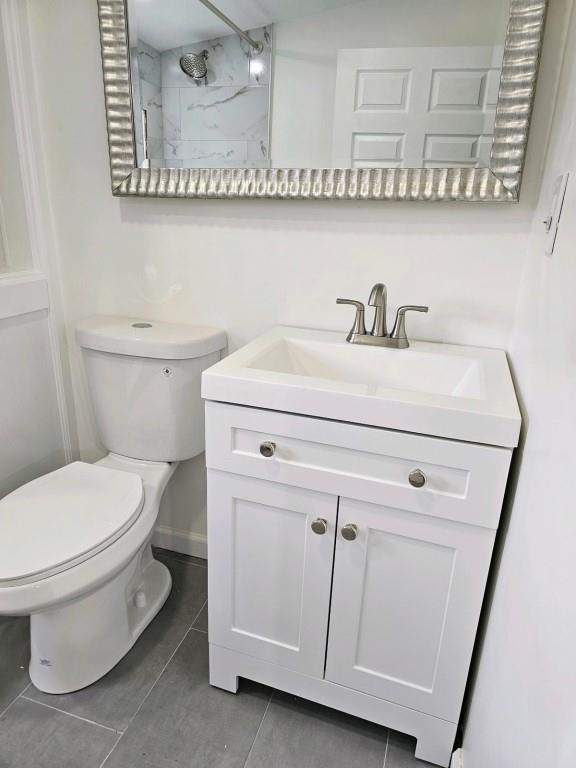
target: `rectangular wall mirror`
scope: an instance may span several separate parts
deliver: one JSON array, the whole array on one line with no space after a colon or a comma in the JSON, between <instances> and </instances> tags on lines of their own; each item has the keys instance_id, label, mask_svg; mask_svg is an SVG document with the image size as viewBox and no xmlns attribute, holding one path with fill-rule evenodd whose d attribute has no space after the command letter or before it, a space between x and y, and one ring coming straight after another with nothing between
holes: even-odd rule
<instances>
[{"instance_id":1,"label":"rectangular wall mirror","mask_svg":"<svg viewBox=\"0 0 576 768\"><path fill-rule=\"evenodd\" d=\"M249 0L99 0L101 39L110 146L113 192L120 195L267 198L518 201L544 25L546 0Z\"/></svg>"}]
</instances>

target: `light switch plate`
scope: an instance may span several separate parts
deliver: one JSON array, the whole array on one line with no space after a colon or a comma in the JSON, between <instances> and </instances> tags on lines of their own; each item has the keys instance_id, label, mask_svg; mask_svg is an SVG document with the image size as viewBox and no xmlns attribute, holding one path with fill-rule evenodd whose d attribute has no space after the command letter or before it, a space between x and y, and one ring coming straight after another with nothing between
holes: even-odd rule
<instances>
[{"instance_id":1,"label":"light switch plate","mask_svg":"<svg viewBox=\"0 0 576 768\"><path fill-rule=\"evenodd\" d=\"M552 191L552 199L549 217L544 222L546 227L545 254L550 255L553 253L566 190L569 177L569 173L567 172L556 178Z\"/></svg>"}]
</instances>

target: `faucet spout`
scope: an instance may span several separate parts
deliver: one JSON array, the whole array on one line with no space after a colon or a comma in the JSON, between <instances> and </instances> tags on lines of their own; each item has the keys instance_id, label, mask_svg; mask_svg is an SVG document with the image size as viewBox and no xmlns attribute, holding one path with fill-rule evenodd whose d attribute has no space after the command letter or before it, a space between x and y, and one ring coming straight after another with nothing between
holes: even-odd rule
<instances>
[{"instance_id":1,"label":"faucet spout","mask_svg":"<svg viewBox=\"0 0 576 768\"><path fill-rule=\"evenodd\" d=\"M387 337L386 317L387 305L387 292L386 285L382 283L378 283L373 286L370 296L368 304L375 308L374 319L371 335L377 337Z\"/></svg>"},{"instance_id":2,"label":"faucet spout","mask_svg":"<svg viewBox=\"0 0 576 768\"><path fill-rule=\"evenodd\" d=\"M346 339L348 343L356 344L378 346L396 349L407 349L410 345L406 334L405 321L405 314L409 311L427 312L429 307L416 305L404 305L399 308L392 332L388 334L386 325L387 297L387 289L385 284L377 283L372 289L369 299L369 306L375 307L373 328L370 333L366 332L364 320L365 314L365 307L361 302L350 299L337 298L337 304L347 304L356 307L356 312L354 324Z\"/></svg>"}]
</instances>

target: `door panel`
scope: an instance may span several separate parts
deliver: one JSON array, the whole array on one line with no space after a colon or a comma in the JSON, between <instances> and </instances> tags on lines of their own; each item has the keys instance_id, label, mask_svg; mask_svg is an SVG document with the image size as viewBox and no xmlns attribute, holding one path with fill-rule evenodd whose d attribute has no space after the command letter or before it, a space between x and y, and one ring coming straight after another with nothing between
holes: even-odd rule
<instances>
[{"instance_id":1,"label":"door panel","mask_svg":"<svg viewBox=\"0 0 576 768\"><path fill-rule=\"evenodd\" d=\"M302 673L318 677L323 676L333 558L337 497L245 477L208 471L209 517L210 642L276 663ZM327 531L321 535L312 532L311 525L316 518L326 519Z\"/></svg>"},{"instance_id":2,"label":"door panel","mask_svg":"<svg viewBox=\"0 0 576 768\"><path fill-rule=\"evenodd\" d=\"M326 676L331 681L455 722L461 706L494 539L494 531L426 517L401 510L340 498L338 530L348 523L357 525L358 535L354 541L346 541L341 534L337 536Z\"/></svg>"},{"instance_id":3,"label":"door panel","mask_svg":"<svg viewBox=\"0 0 576 768\"><path fill-rule=\"evenodd\" d=\"M378 530L369 530L367 538L364 590L359 618L358 641L355 663L362 671L393 680L400 680L415 688L432 690L454 563L455 549ZM395 589L386 589L384 585L395 585Z\"/></svg>"},{"instance_id":4,"label":"door panel","mask_svg":"<svg viewBox=\"0 0 576 768\"><path fill-rule=\"evenodd\" d=\"M486 166L489 162L503 51L503 46L474 46L470 47L428 47L372 49L344 49L339 52L336 85L333 138L333 166L338 167L465 167Z\"/></svg>"}]
</instances>

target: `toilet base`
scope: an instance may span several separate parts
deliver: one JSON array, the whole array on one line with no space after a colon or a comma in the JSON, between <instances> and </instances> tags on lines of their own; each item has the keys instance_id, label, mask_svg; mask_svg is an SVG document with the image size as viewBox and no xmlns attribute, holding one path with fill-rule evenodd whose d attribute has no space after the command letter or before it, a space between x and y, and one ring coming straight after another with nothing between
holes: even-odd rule
<instances>
[{"instance_id":1,"label":"toilet base","mask_svg":"<svg viewBox=\"0 0 576 768\"><path fill-rule=\"evenodd\" d=\"M110 580L92 592L54 609L31 615L31 659L29 669L31 681L41 691L52 694L70 693L90 685L110 671L132 647L142 632L159 611L169 594L172 582L170 573L166 566L153 558L149 539L122 570Z\"/></svg>"}]
</instances>

